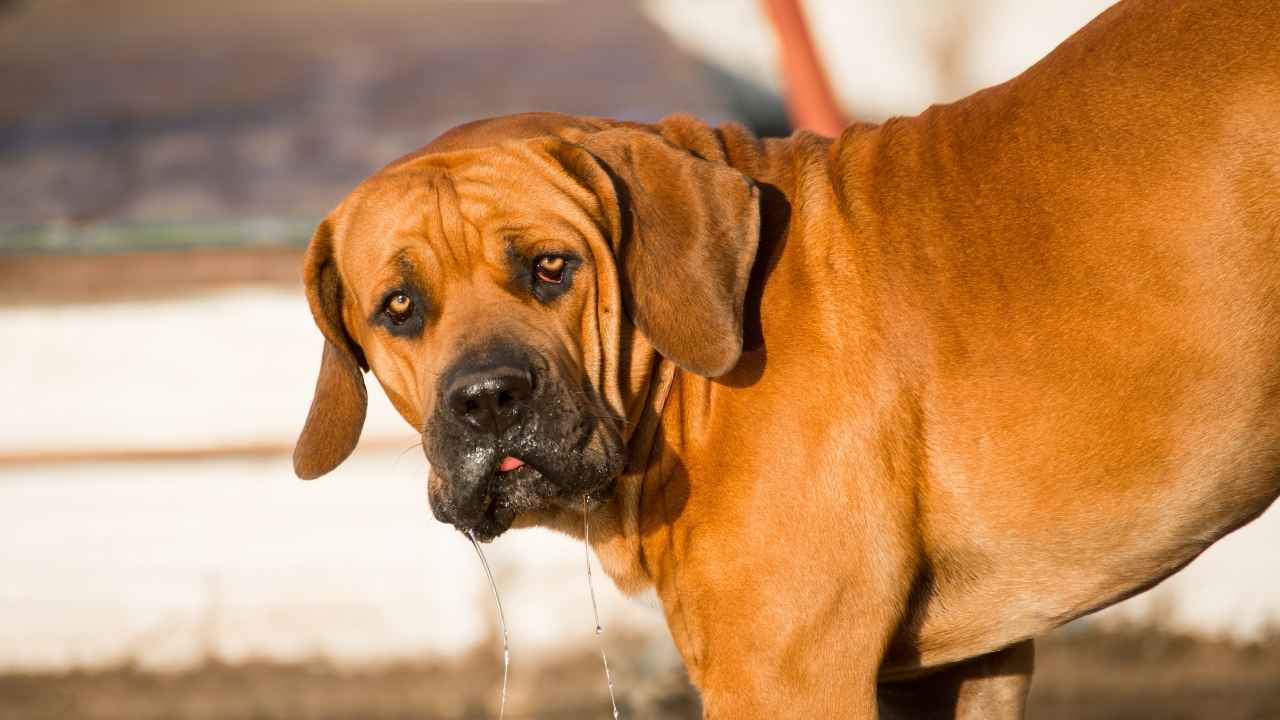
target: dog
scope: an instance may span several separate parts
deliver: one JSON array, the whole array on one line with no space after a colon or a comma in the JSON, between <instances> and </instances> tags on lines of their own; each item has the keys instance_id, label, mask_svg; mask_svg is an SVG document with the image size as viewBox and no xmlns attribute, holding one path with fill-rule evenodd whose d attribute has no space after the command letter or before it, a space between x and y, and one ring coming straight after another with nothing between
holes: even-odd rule
<instances>
[{"instance_id":1,"label":"dog","mask_svg":"<svg viewBox=\"0 0 1280 720\"><path fill-rule=\"evenodd\" d=\"M294 454L296 474L312 479L336 467L356 446L365 412L364 371L371 370L402 417L421 433L429 464L428 495L434 516L483 541L520 526L546 526L579 537L586 511L593 547L609 575L627 593L654 587L708 718L1022 717L1034 661L1034 637L1149 588L1264 511L1280 493L1280 10L1269 0L1124 0L1014 80L915 117L851 126L833 140L806 133L761 141L736 124L713 128L685 115L645 124L537 113L485 120L458 127L366 179L318 225L305 257L306 296L325 342L314 400Z\"/></svg>"}]
</instances>

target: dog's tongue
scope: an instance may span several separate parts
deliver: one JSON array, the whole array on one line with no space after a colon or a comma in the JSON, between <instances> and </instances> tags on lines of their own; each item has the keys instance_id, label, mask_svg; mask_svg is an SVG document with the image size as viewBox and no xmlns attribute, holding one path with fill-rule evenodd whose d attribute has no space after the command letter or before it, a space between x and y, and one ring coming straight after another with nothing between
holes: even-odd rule
<instances>
[{"instance_id":1,"label":"dog's tongue","mask_svg":"<svg viewBox=\"0 0 1280 720\"><path fill-rule=\"evenodd\" d=\"M522 460L511 456L507 456L502 459L499 467L499 471L504 473L512 471L517 469L525 464Z\"/></svg>"}]
</instances>

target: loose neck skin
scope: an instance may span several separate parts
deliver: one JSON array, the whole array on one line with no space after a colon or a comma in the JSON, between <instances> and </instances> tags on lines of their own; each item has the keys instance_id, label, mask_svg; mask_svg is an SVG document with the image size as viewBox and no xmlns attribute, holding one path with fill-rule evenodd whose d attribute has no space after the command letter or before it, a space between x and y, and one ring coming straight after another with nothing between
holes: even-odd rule
<instances>
[{"instance_id":1,"label":"loose neck skin","mask_svg":"<svg viewBox=\"0 0 1280 720\"><path fill-rule=\"evenodd\" d=\"M806 583L804 616L830 616L833 635L858 636L849 619L901 612L913 578L915 491L884 486L919 482L917 466L885 467L885 458L908 457L901 450L921 425L919 395L903 385L903 363L910 362L912 314L882 278L886 249L875 244L875 228L854 213L869 203L856 179L833 173L829 157L875 136L875 130L851 128L838 145L804 132L784 140L759 141L731 128L712 134L726 162L750 175L762 189L762 237L744 312L744 355L733 371L714 380L693 375L654 355L629 446L630 462L609 503L593 514L590 537L605 569L625 593L656 589L673 636L696 685L720 672L708 660L750 654L747 649L718 646L744 636L715 630L761 622L748 609L772 607L766 598L751 596L768 584ZM907 559L862 578L849 559L879 546L892 547L883 555ZM888 635L864 636L866 657L881 657ZM810 543L777 543L779 537L810 538ZM780 453L777 433L794 440ZM869 598L889 599L876 607L848 607L872 602ZM760 573L784 574L766 579Z\"/></svg>"},{"instance_id":2,"label":"loose neck skin","mask_svg":"<svg viewBox=\"0 0 1280 720\"><path fill-rule=\"evenodd\" d=\"M663 585L663 576L671 577L681 552L671 542L671 532L692 496L706 497L701 488L713 488L726 469L748 458L717 457L717 448L703 443L717 436L715 420L751 407L757 391L767 396L778 384L798 381L809 369L794 363L784 368L777 353L770 357L768 345L801 342L805 335L829 336L835 325L849 322L850 295L835 297L826 285L809 282L815 268L826 268L834 262L854 267L839 256L854 252L848 242L834 254L828 241L807 246L788 242L792 227L803 223L810 238L815 217L840 222L841 214L829 212L836 200L825 168L831 141L803 132L786 139L759 140L734 125L717 130L683 123L677 128L657 126L665 137L708 159L727 163L755 180L761 188L761 244L745 304L744 356L733 372L712 380L681 370L658 355L641 336L633 337L629 348L627 422L630 433L628 466L608 504L592 515L591 539L606 571L625 593ZM847 234L841 224L823 230L830 238ZM567 523L556 525L573 534Z\"/></svg>"}]
</instances>

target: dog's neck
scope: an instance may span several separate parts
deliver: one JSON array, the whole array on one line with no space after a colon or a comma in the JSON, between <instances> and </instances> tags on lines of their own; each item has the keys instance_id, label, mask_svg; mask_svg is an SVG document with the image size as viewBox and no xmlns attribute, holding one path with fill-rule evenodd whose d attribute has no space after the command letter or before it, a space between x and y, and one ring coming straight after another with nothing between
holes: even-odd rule
<instances>
[{"instance_id":1,"label":"dog's neck","mask_svg":"<svg viewBox=\"0 0 1280 720\"><path fill-rule=\"evenodd\" d=\"M761 190L761 237L744 308L744 359L737 369L722 378L708 379L683 370L661 356L637 333L629 344L628 377L620 378L625 404L628 462L610 501L591 517L591 540L605 570L624 592L636 593L661 583L659 575L672 572L678 555L670 541L670 531L692 486L701 482L715 483L715 467L692 468L684 459L684 435L703 425L701 415L711 408L721 385L747 386L759 378L763 370L763 332L760 314L766 280L780 259L793 216L792 208L801 192L813 193L799 178L813 178L815 166L823 163L831 141L808 133L798 133L789 138L760 140L736 124L714 129L687 116L675 116L649 128L667 140L708 161L726 164L751 178ZM569 519L555 523L561 530L577 535Z\"/></svg>"},{"instance_id":2,"label":"dog's neck","mask_svg":"<svg viewBox=\"0 0 1280 720\"><path fill-rule=\"evenodd\" d=\"M606 572L623 592L633 595L656 587L675 633L683 621L673 597L677 567L681 563L680 528L694 523L685 513L690 496L714 494L719 466L714 454L697 449L726 389L750 389L758 383L765 369L765 325L761 311L768 303L767 285L783 283L786 298L803 306L831 308L832 302L818 302L822 283L811 282L810 269L830 262L822 248L787 242L792 227L809 225L814 217L842 217L830 209L839 205L829 169L829 155L837 150L828 139L804 132L782 139L760 139L736 124L713 129L689 116L676 116L646 128L705 160L726 164L752 179L761 190L761 236L744 307L744 354L738 366L724 377L709 379L680 369L659 354L633 327L625 328L619 386L627 449L627 464L609 499L590 513L590 541ZM582 510L563 509L529 520L581 540L583 527ZM804 323L804 311L791 307L784 314ZM826 227L828 234L846 234L844 227ZM855 301L846 298L839 304L852 311Z\"/></svg>"}]
</instances>

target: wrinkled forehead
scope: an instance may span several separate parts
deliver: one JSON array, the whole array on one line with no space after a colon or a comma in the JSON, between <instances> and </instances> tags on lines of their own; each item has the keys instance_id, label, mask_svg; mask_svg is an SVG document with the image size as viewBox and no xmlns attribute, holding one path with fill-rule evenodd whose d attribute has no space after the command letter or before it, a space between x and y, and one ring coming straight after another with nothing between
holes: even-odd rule
<instances>
[{"instance_id":1,"label":"wrinkled forehead","mask_svg":"<svg viewBox=\"0 0 1280 720\"><path fill-rule=\"evenodd\" d=\"M426 154L392 165L366 180L341 204L335 214L337 253L346 266L383 266L409 249L417 249L433 256L466 257L482 243L506 236L559 236L582 233L585 226L601 221L596 196L567 174L556 160L545 151L546 139L508 142L494 147Z\"/></svg>"}]
</instances>

